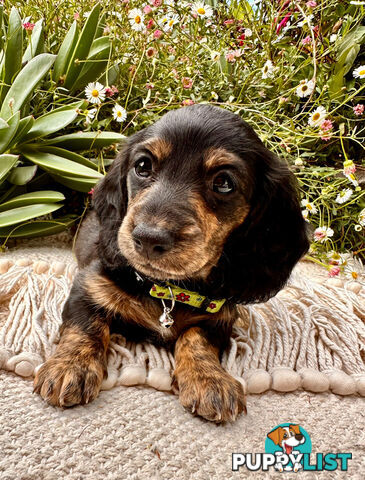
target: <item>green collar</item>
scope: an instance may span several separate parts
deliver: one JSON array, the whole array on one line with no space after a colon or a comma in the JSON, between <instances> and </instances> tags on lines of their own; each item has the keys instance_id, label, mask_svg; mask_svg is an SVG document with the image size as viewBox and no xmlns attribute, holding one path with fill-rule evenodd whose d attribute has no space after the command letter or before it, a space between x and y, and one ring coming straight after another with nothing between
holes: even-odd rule
<instances>
[{"instance_id":1,"label":"green collar","mask_svg":"<svg viewBox=\"0 0 365 480\"><path fill-rule=\"evenodd\" d=\"M174 300L197 308L203 308L206 312L213 313L217 313L225 303L226 299L213 300L196 292L189 291L176 286L168 282L165 282L166 287L154 284L150 290L149 294L153 297L163 300L172 300L171 291L173 295Z\"/></svg>"}]
</instances>

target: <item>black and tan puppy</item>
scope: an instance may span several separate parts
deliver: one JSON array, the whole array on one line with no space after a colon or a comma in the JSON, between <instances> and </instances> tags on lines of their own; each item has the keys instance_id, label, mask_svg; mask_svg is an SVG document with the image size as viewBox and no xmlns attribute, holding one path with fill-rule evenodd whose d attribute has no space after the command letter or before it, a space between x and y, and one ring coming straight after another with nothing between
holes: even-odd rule
<instances>
[{"instance_id":1,"label":"black and tan puppy","mask_svg":"<svg viewBox=\"0 0 365 480\"><path fill-rule=\"evenodd\" d=\"M77 243L77 255L80 269L64 309L60 341L55 354L39 370L35 379L35 390L52 405L65 406L88 403L98 395L103 378L107 375L106 362L110 333L119 332L132 341L146 340L174 350L176 363L174 382L182 404L207 419L218 422L235 419L246 407L242 385L222 369L219 357L228 344L238 304L268 300L284 285L294 265L309 246L292 176L285 165L266 149L252 129L236 115L217 107L198 105L169 112L154 124L130 137L104 179L97 185L93 198L93 208L82 228ZM161 302L171 294L176 302L172 310L170 301Z\"/></svg>"}]
</instances>

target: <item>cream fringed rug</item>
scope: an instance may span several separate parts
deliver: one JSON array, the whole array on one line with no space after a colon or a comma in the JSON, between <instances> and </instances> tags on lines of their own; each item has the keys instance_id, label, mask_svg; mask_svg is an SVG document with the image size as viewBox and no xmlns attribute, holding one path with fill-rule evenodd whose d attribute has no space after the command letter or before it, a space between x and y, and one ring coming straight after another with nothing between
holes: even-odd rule
<instances>
[{"instance_id":1,"label":"cream fringed rug","mask_svg":"<svg viewBox=\"0 0 365 480\"><path fill-rule=\"evenodd\" d=\"M286 392L302 389L317 392L331 391L341 395L358 394L365 397L365 289L356 284L328 280L325 275L314 277L305 275L306 266L299 265L285 289L267 303L240 307L240 320L234 330L229 350L224 353L222 362L227 371L246 382L248 393L261 393L269 389ZM41 255L21 258L17 255L6 254L0 262L0 368L11 371L24 377L31 377L35 371L55 350L63 305L67 298L77 267L69 251L62 256L52 255L52 262ZM122 336L114 335L111 344L108 363L108 377L103 384L103 389L108 390L117 385L130 385L147 384L159 390L170 390L174 359L170 353L146 343L138 344L127 342Z\"/></svg>"}]
</instances>

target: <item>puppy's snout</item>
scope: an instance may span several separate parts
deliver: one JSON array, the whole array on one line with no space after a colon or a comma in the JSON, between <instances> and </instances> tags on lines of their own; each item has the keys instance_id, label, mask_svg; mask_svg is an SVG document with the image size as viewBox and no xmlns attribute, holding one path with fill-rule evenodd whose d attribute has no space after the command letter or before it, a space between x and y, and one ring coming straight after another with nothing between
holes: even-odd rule
<instances>
[{"instance_id":1,"label":"puppy's snout","mask_svg":"<svg viewBox=\"0 0 365 480\"><path fill-rule=\"evenodd\" d=\"M172 248L174 243L173 235L168 231L164 229L147 225L148 224L141 223L135 227L132 233L135 249L141 254L150 259L155 259L161 256Z\"/></svg>"},{"instance_id":2,"label":"puppy's snout","mask_svg":"<svg viewBox=\"0 0 365 480\"><path fill-rule=\"evenodd\" d=\"M302 441L303 437L304 438L303 434L295 434L295 439L298 441Z\"/></svg>"}]
</instances>

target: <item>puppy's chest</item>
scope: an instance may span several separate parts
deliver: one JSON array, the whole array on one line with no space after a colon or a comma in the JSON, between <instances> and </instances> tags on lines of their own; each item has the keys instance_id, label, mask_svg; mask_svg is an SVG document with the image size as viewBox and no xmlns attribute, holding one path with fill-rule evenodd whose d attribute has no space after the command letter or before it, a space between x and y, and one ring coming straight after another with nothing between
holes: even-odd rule
<instances>
[{"instance_id":1,"label":"puppy's chest","mask_svg":"<svg viewBox=\"0 0 365 480\"><path fill-rule=\"evenodd\" d=\"M163 313L163 305L160 299L151 297L147 295L133 296L124 291L108 278L102 275L97 275L85 280L86 291L96 305L102 307L111 318L111 331L122 334L134 340L141 341L147 339L151 339L156 343L163 345L174 342L183 330L198 323L206 321L214 323L218 320L222 321L223 316L227 316L226 308L217 314L207 313L201 310L185 305L176 304L170 315L174 323L169 327L164 326L160 320Z\"/></svg>"}]
</instances>

